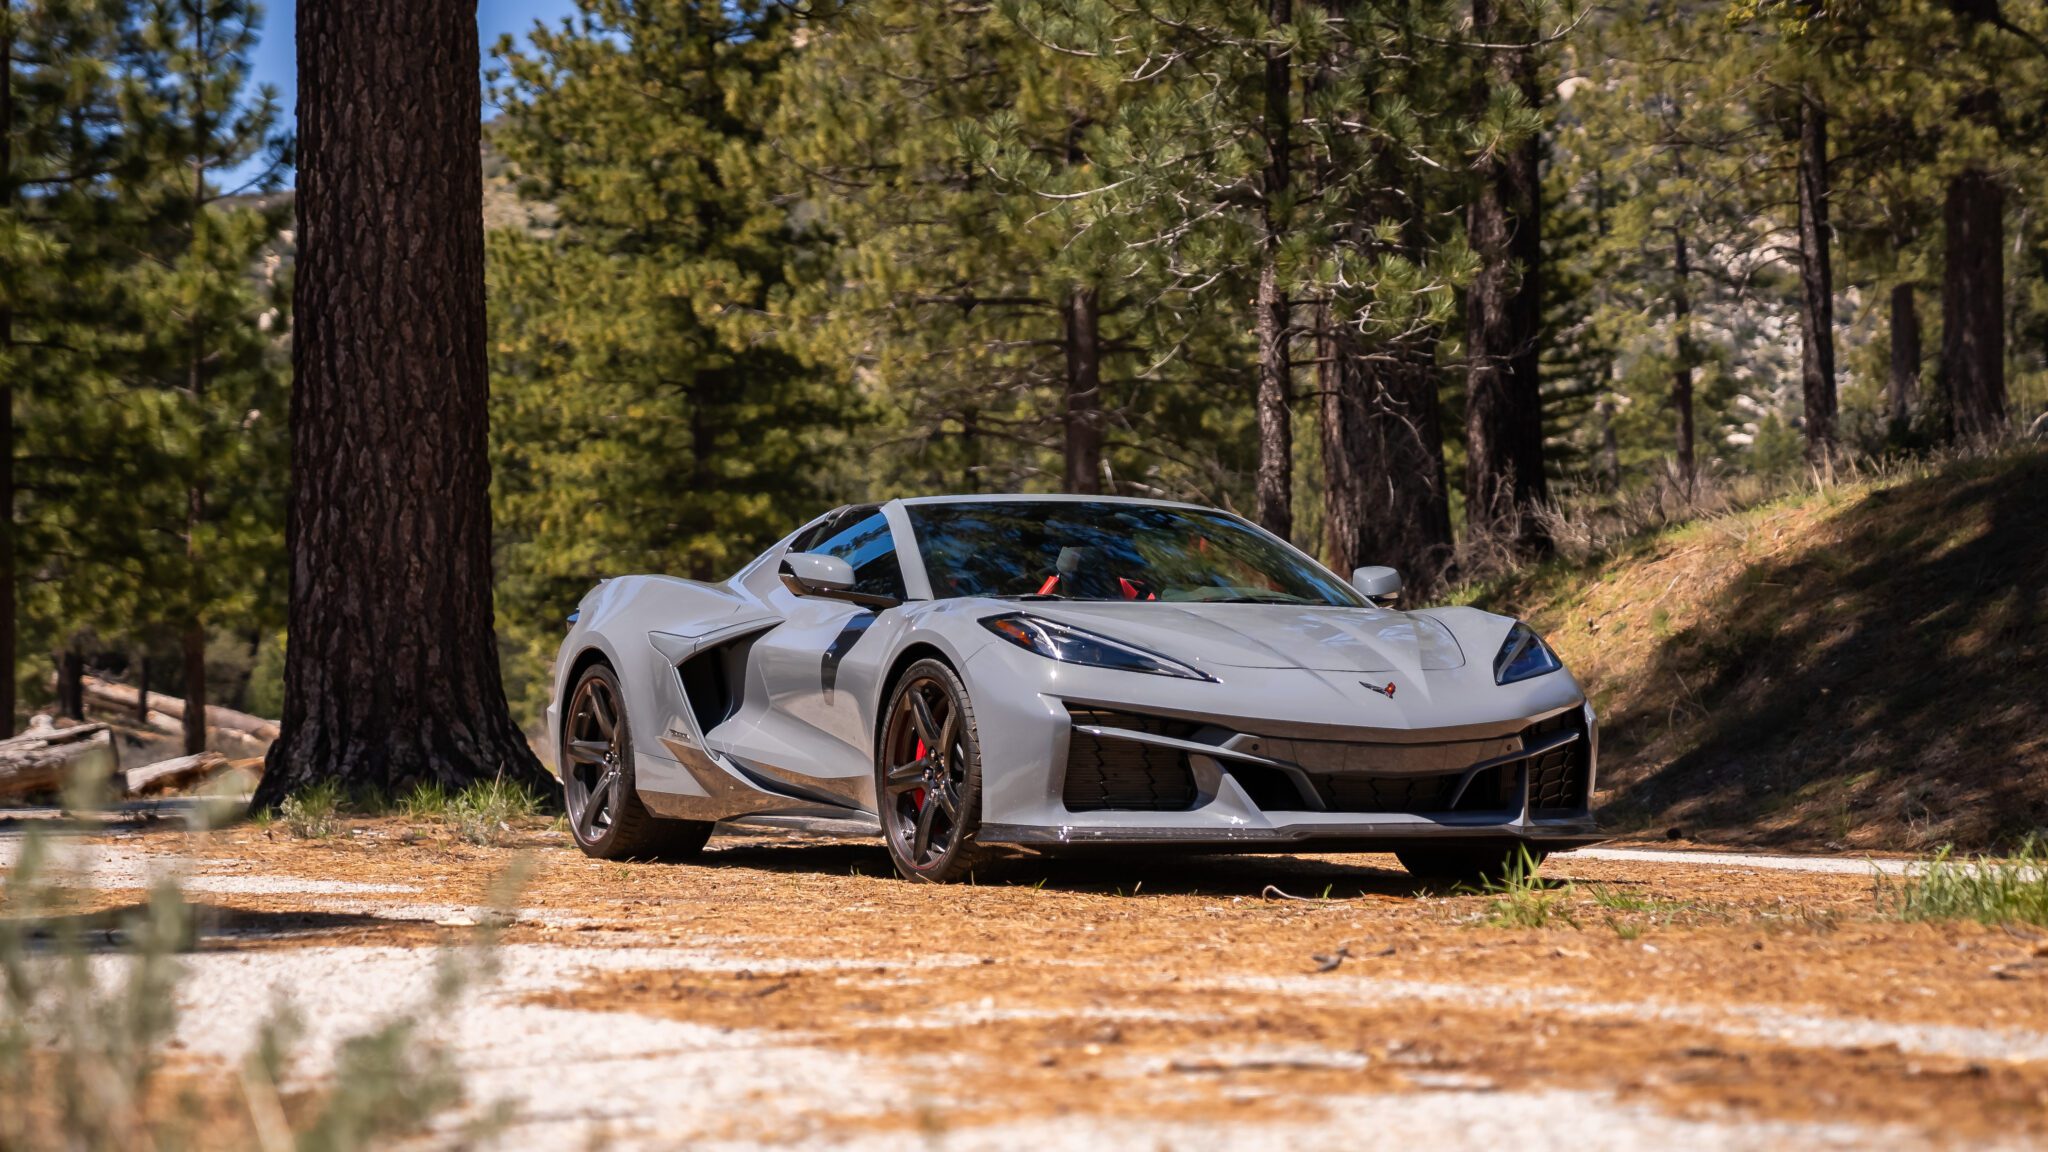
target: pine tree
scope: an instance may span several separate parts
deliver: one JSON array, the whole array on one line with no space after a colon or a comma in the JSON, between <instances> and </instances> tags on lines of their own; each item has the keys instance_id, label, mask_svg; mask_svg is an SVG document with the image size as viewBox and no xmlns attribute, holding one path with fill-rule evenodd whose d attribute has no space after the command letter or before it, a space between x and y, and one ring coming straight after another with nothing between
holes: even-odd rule
<instances>
[{"instance_id":1,"label":"pine tree","mask_svg":"<svg viewBox=\"0 0 2048 1152\"><path fill-rule=\"evenodd\" d=\"M1258 429L1254 517L1284 535L1294 523L1291 407L1303 345L1335 332L1354 336L1343 355L1372 355L1381 341L1422 338L1446 319L1461 248L1408 243L1404 206L1390 220L1381 213L1407 189L1374 155L1407 147L1418 128L1399 81L1423 75L1421 69L1387 68L1388 48L1424 25L1440 31L1445 22L1438 5L1359 7L1341 18L1311 5L1184 4L1168 19L1107 4L1073 1L1014 6L1035 42L1094 64L1104 86L1122 85L1116 115L1101 131L1087 227L1144 256L1163 292L1206 302L1211 320L1243 316L1219 302L1250 298L1252 396L1248 396ZM1364 446L1366 438L1339 436L1325 442Z\"/></svg>"},{"instance_id":2,"label":"pine tree","mask_svg":"<svg viewBox=\"0 0 2048 1152\"><path fill-rule=\"evenodd\" d=\"M1472 0L1472 33L1484 62L1476 89L1482 145L1476 164L1477 180L1467 206L1468 234L1480 266L1466 293L1465 341L1468 366L1466 513L1471 530L1492 536L1513 524L1521 547L1541 549L1546 543L1541 523L1530 511L1547 501L1539 359L1541 340L1542 195L1537 16L1528 0Z\"/></svg>"},{"instance_id":3,"label":"pine tree","mask_svg":"<svg viewBox=\"0 0 2048 1152\"><path fill-rule=\"evenodd\" d=\"M171 471L171 508L183 554L156 575L171 590L167 626L178 638L185 702L185 743L188 754L204 749L209 626L255 608L280 535L282 485L277 483L283 438L281 366L274 333L282 332L280 301L261 266L286 224L288 201L264 197L280 183L284 156L273 93L248 91L248 58L260 30L260 10L246 0L211 0L205 5L149 0L137 16L129 108L131 146L142 153L142 175L124 190L138 220L136 271L126 282L140 340L135 384L161 392L159 443Z\"/></svg>"},{"instance_id":4,"label":"pine tree","mask_svg":"<svg viewBox=\"0 0 2048 1152\"><path fill-rule=\"evenodd\" d=\"M997 9L959 10L933 21L926 5L898 0L851 5L818 27L783 79L781 104L771 129L791 175L818 209L839 253L830 274L794 292L807 346L870 383L894 438L910 445L901 482L914 487L1049 488L1090 494L1154 472L1134 395L1132 335L1147 321L1147 288L1081 227L1093 164L1094 128L1110 115L1114 94L1074 60L1046 50ZM815 100L818 89L842 94L836 101Z\"/></svg>"},{"instance_id":5,"label":"pine tree","mask_svg":"<svg viewBox=\"0 0 2048 1152\"><path fill-rule=\"evenodd\" d=\"M494 99L503 112L489 137L534 215L532 228L500 228L491 235L493 446L507 645L514 698L531 707L545 696L544 666L560 636L554 624L597 579L622 571L655 570L719 579L803 517L829 504L839 487L838 452L861 407L844 382L813 366L788 335L790 281L818 274L825 254L802 206L763 175L773 81L792 51L793 15L784 5L581 0L571 21L534 29L526 46L504 40L494 48Z\"/></svg>"},{"instance_id":6,"label":"pine tree","mask_svg":"<svg viewBox=\"0 0 2048 1152\"><path fill-rule=\"evenodd\" d=\"M23 616L37 617L41 599L30 582L62 546L62 502L50 498L70 473L53 458L89 445L55 445L42 432L46 416L78 398L72 392L93 382L93 347L105 338L101 310L116 261L107 251L107 179L124 161L116 75L122 7L112 0L5 0L0 3L0 505L0 710L0 720L11 732L16 717Z\"/></svg>"}]
</instances>

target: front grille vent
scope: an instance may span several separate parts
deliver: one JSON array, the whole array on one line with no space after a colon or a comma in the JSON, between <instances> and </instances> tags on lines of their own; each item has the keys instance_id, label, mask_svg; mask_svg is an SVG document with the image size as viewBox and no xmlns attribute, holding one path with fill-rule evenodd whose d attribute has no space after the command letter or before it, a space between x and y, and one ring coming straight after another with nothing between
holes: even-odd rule
<instances>
[{"instance_id":1,"label":"front grille vent","mask_svg":"<svg viewBox=\"0 0 2048 1152\"><path fill-rule=\"evenodd\" d=\"M1175 749L1079 731L1070 732L1062 798L1069 811L1125 810L1178 811L1193 808L1199 796L1187 754ZM1168 718L1075 707L1069 710L1074 724L1137 731L1186 739L1198 725Z\"/></svg>"}]
</instances>

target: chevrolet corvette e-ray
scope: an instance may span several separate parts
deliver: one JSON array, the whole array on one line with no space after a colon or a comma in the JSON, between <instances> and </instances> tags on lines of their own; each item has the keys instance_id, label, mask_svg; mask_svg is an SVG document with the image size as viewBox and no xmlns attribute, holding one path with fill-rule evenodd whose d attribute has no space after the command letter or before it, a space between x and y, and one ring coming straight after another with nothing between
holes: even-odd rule
<instances>
[{"instance_id":1,"label":"chevrolet corvette e-ray","mask_svg":"<svg viewBox=\"0 0 2048 1152\"><path fill-rule=\"evenodd\" d=\"M876 821L895 866L907 879L953 881L994 847L1169 846L1215 851L1393 851L1410 871L1435 876L1484 877L1510 859L1598 841L1591 805L1597 748L1594 714L1582 690L1541 638L1520 622L1465 606L1393 610L1401 579L1391 568L1360 568L1348 583L1284 541L1232 514L1188 504L1088 496L975 496L902 499L838 509L804 526L719 584L645 574L604 580L582 599L559 653L548 722L576 843L604 859L686 855L702 848L716 821L755 815Z\"/></svg>"}]
</instances>

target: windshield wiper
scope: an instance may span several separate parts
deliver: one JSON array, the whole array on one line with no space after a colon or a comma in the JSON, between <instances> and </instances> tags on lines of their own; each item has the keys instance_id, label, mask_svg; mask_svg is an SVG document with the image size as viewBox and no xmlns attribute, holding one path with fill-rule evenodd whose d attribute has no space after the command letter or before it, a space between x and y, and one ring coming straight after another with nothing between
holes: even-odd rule
<instances>
[{"instance_id":1,"label":"windshield wiper","mask_svg":"<svg viewBox=\"0 0 2048 1152\"><path fill-rule=\"evenodd\" d=\"M1028 592L1026 593L1003 594L991 598L1027 601L1050 600L1073 600L1075 597L1057 593L1037 592Z\"/></svg>"}]
</instances>

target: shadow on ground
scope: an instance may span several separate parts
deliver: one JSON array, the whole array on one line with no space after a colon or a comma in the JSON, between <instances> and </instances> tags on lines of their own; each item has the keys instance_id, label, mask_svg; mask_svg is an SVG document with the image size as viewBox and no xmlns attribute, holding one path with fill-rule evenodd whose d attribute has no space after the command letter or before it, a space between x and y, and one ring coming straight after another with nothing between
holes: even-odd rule
<instances>
[{"instance_id":1,"label":"shadow on ground","mask_svg":"<svg viewBox=\"0 0 2048 1152\"><path fill-rule=\"evenodd\" d=\"M1259 854L1205 854L1146 849L1121 848L1054 856L1004 851L975 872L973 883L1126 896L1191 895L1285 898L1265 892L1269 886L1288 896L1300 897L1377 895L1412 896L1442 893L1448 886L1423 881L1406 872L1391 856L1359 855L1342 857ZM808 842L792 838L765 844L753 838L732 840L716 837L704 854L682 866L745 868L777 873L890 876L894 870L880 841L843 840Z\"/></svg>"},{"instance_id":2,"label":"shadow on ground","mask_svg":"<svg viewBox=\"0 0 2048 1152\"><path fill-rule=\"evenodd\" d=\"M1702 623L1664 639L1650 676L1674 687L1675 699L1603 720L1604 753L1619 816L1713 830L1722 839L1760 844L1917 848L1951 842L1965 849L2006 847L2048 826L2048 461L2035 454L1959 464L1938 475L1873 493L1834 516L1787 552L1749 566L1701 616Z\"/></svg>"},{"instance_id":3,"label":"shadow on ground","mask_svg":"<svg viewBox=\"0 0 2048 1152\"><path fill-rule=\"evenodd\" d=\"M354 930L387 930L394 922L367 914L323 911L260 911L197 903L186 905L178 948L183 951L239 942L257 943ZM90 954L132 952L139 933L152 914L148 904L139 903L82 913L14 918L7 924L33 950L80 951Z\"/></svg>"}]
</instances>

